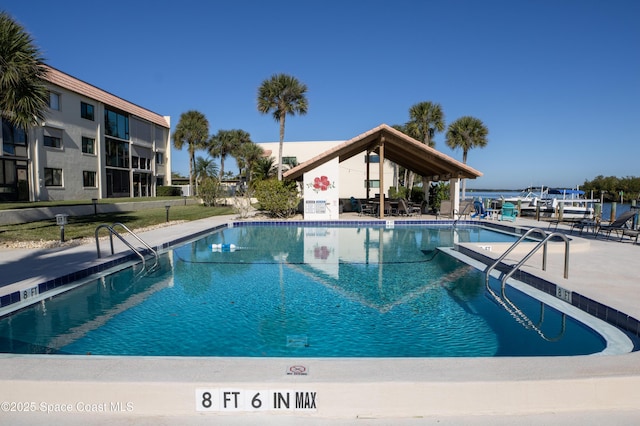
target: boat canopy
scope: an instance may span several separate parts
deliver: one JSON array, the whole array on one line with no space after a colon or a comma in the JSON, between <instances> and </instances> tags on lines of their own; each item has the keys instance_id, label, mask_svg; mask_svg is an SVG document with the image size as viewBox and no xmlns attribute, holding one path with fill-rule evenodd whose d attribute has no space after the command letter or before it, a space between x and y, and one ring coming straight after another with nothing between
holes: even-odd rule
<instances>
[{"instance_id":1,"label":"boat canopy","mask_svg":"<svg viewBox=\"0 0 640 426\"><path fill-rule=\"evenodd\" d=\"M575 189L549 189L548 192L549 194L558 195L584 195L584 191Z\"/></svg>"}]
</instances>

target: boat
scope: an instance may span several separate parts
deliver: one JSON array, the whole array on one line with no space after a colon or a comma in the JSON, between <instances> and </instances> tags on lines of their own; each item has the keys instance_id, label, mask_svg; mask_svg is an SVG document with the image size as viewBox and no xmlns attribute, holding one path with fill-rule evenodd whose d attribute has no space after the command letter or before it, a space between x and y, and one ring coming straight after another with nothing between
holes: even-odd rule
<instances>
[{"instance_id":1,"label":"boat","mask_svg":"<svg viewBox=\"0 0 640 426\"><path fill-rule=\"evenodd\" d=\"M500 200L502 203L507 202L517 205L518 203L523 204L527 204L531 202L536 198L541 198L545 192L543 187L538 188L534 187L529 187L519 192L521 193L517 195L508 197L501 196Z\"/></svg>"},{"instance_id":2,"label":"boat","mask_svg":"<svg viewBox=\"0 0 640 426\"><path fill-rule=\"evenodd\" d=\"M601 201L596 199L583 199L585 192L578 189L558 189L541 187L538 193L535 188L529 188L521 192L518 196L502 198L502 202L510 202L520 207L520 214L524 216L536 216L539 212L540 218L546 218L559 219L562 211L562 220L594 219L594 205Z\"/></svg>"}]
</instances>

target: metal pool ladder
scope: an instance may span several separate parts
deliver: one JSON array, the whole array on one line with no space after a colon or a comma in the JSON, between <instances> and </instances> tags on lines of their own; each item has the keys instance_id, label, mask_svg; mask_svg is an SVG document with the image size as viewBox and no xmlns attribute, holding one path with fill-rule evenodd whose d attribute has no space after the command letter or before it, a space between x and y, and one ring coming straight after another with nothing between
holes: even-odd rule
<instances>
[{"instance_id":1,"label":"metal pool ladder","mask_svg":"<svg viewBox=\"0 0 640 426\"><path fill-rule=\"evenodd\" d=\"M114 253L113 237L114 235L141 259L143 266L142 272L146 269L146 260L142 252L135 247L124 238L115 228L116 226L120 226L132 236L154 255L155 262L149 271L153 271L158 265L158 255L156 251L136 234L125 225L119 222L116 222L111 225L106 224L102 224L97 227L95 231L96 246L98 258L100 258L101 254L99 240L99 231L104 228L109 231L111 254L112 256Z\"/></svg>"},{"instance_id":2,"label":"metal pool ladder","mask_svg":"<svg viewBox=\"0 0 640 426\"><path fill-rule=\"evenodd\" d=\"M542 247L543 249L543 259L542 270L546 271L547 257L547 242L554 237L559 237L563 239L565 243L564 272L564 278L568 280L569 272L569 240L563 233L555 232L548 234L543 230L539 228L531 228L524 234L512 245L490 266L485 270L485 282L488 287L490 273L497 265L505 259L508 254L526 238L533 233L537 233L545 236L525 257L521 259L519 263L513 267L508 273L504 275L501 281L503 290L508 279L532 256Z\"/></svg>"},{"instance_id":3,"label":"metal pool ladder","mask_svg":"<svg viewBox=\"0 0 640 426\"><path fill-rule=\"evenodd\" d=\"M485 270L485 285L488 292L515 320L526 328L535 330L543 339L550 341L558 340L564 333L566 328L566 321L565 314L562 313L561 329L557 337L548 337L541 329L542 324L544 320L544 303L541 301L540 321L536 324L508 298L505 290L506 282L526 261L543 246L543 264L542 269L546 271L547 251L547 242L552 238L557 236L562 238L565 243L564 278L568 279L569 251L569 239L563 234L556 232L548 234L543 230L539 228L532 228L524 234L513 244L490 266ZM501 292L500 296L491 289L489 282L490 272L518 245L532 233L538 233L545 237L507 273L503 277L501 281Z\"/></svg>"}]
</instances>

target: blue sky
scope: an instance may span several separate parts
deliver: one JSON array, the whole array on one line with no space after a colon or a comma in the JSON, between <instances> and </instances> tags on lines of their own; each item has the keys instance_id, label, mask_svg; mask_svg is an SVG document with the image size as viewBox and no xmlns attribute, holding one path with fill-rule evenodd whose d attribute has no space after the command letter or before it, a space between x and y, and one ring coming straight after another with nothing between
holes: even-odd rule
<instances>
[{"instance_id":1,"label":"blue sky","mask_svg":"<svg viewBox=\"0 0 640 426\"><path fill-rule=\"evenodd\" d=\"M468 164L484 173L483 177L467 183L468 188L517 189L528 185L575 186L599 176L640 176L640 27L640 2L633 0L428 0L218 1L112 0L108 2L0 0L0 5L30 32L49 65L157 113L171 116L173 130L183 112L196 109L207 115L211 135L222 129L240 128L250 133L254 142L278 141L278 126L271 116L256 112L256 93L261 82L275 73L290 73L308 86L309 114L287 118L285 141L316 140L347 140L382 123L399 125L407 121L410 106L426 100L442 104L447 125L465 114L480 118L490 130L487 148L470 150ZM173 150L173 170L188 175L187 152ZM446 148L444 132L435 137L437 149L461 161L462 152Z\"/></svg>"}]
</instances>

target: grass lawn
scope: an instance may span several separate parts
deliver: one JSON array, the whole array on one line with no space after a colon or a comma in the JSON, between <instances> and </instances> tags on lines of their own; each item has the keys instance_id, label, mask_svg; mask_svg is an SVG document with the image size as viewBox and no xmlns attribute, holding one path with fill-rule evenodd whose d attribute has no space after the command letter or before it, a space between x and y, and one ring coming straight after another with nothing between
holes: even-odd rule
<instances>
[{"instance_id":1,"label":"grass lawn","mask_svg":"<svg viewBox=\"0 0 640 426\"><path fill-rule=\"evenodd\" d=\"M87 237L94 237L97 226L104 224L111 224L115 222L120 222L133 230L166 222L166 211L163 207L138 211L110 213L75 217L69 217L69 222L65 227L65 240ZM60 228L53 219L43 221L12 225L0 225L0 242L23 241L54 241L60 239ZM228 206L220 207L205 207L201 205L190 205L186 206L172 206L169 215L169 221L190 221L214 216L234 214L233 208ZM59 201L56 205L60 205Z\"/></svg>"},{"instance_id":2,"label":"grass lawn","mask_svg":"<svg viewBox=\"0 0 640 426\"><path fill-rule=\"evenodd\" d=\"M92 200L69 200L67 201L48 201L26 202L4 202L0 203L0 210L17 209L22 209L40 207L65 206L84 205L93 205ZM173 196L175 197L165 196L167 197L129 198L107 198L98 200L97 204L111 204L127 202L135 202L172 200L174 201L181 198Z\"/></svg>"}]
</instances>

